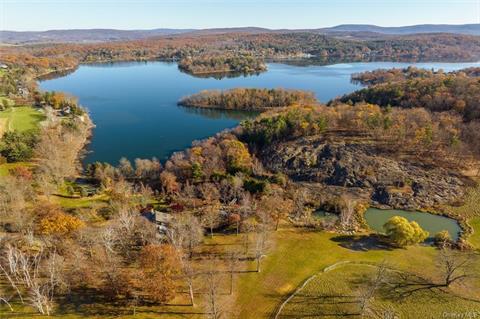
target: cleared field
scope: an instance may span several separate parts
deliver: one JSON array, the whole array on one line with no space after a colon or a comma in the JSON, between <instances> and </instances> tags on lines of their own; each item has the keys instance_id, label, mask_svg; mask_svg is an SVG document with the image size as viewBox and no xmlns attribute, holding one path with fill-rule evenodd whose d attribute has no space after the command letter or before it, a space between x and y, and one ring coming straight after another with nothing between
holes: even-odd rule
<instances>
[{"instance_id":1,"label":"cleared field","mask_svg":"<svg viewBox=\"0 0 480 319\"><path fill-rule=\"evenodd\" d=\"M351 318L361 318L360 303L360 296L366 288L366 282L375 277L376 267L372 266L356 264L346 264L327 272L319 274L313 279L288 302L278 318L338 318L347 316ZM402 300L389 298L388 292L380 290L375 295L371 302L367 317L376 318L443 318L448 313L471 313L480 310L480 303L462 298L453 294L441 292L437 290L424 290Z\"/></svg>"},{"instance_id":2,"label":"cleared field","mask_svg":"<svg viewBox=\"0 0 480 319\"><path fill-rule=\"evenodd\" d=\"M37 128L39 123L45 119L44 114L34 108L30 106L20 106L16 107L11 107L4 111L0 111L0 135L3 135L4 132L11 130L15 130L24 131Z\"/></svg>"}]
</instances>

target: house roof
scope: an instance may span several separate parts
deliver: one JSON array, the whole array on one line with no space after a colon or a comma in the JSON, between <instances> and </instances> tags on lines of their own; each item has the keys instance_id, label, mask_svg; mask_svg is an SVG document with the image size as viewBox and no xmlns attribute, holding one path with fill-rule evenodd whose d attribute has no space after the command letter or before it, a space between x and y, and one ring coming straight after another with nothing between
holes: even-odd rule
<instances>
[{"instance_id":1,"label":"house roof","mask_svg":"<svg viewBox=\"0 0 480 319\"><path fill-rule=\"evenodd\" d=\"M171 222L173 217L169 214L161 212L155 211L153 212L155 216L155 221L158 223L169 223Z\"/></svg>"}]
</instances>

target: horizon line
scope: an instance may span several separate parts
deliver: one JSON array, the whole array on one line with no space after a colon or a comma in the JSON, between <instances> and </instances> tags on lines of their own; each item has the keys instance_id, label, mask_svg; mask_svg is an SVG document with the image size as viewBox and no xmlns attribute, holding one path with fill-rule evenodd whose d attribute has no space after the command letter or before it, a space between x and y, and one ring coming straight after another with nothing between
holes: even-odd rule
<instances>
[{"instance_id":1,"label":"horizon line","mask_svg":"<svg viewBox=\"0 0 480 319\"><path fill-rule=\"evenodd\" d=\"M61 31L78 31L101 30L130 31L149 31L162 29L169 30L185 30L198 31L205 30L228 29L246 29L250 28L263 29L273 31L290 30L294 31L299 30L311 30L326 29L349 25L354 26L368 26L384 28L401 28L423 26L453 26L480 25L479 21L470 23L462 23L458 24L442 23L430 23L406 25L394 26L390 26L362 23L345 23L328 26L324 26L311 28L273 28L257 26L239 26L217 27L193 28L158 27L146 28L130 29L98 27L86 28L74 28L64 29L60 28L56 29L28 30L0 29L0 32L38 32Z\"/></svg>"}]
</instances>

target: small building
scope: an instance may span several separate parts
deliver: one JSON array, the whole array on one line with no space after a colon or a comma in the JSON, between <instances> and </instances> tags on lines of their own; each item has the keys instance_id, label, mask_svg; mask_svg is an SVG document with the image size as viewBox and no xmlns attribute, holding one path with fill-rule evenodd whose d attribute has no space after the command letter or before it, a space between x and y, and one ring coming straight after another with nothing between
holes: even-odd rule
<instances>
[{"instance_id":1,"label":"small building","mask_svg":"<svg viewBox=\"0 0 480 319\"><path fill-rule=\"evenodd\" d=\"M163 212L156 211L152 208L147 208L141 212L141 215L149 221L155 224L156 225L159 232L164 234L167 230L173 218L171 215Z\"/></svg>"},{"instance_id":2,"label":"small building","mask_svg":"<svg viewBox=\"0 0 480 319\"><path fill-rule=\"evenodd\" d=\"M8 65L2 63L1 65L0 63L0 69L8 69Z\"/></svg>"}]
</instances>

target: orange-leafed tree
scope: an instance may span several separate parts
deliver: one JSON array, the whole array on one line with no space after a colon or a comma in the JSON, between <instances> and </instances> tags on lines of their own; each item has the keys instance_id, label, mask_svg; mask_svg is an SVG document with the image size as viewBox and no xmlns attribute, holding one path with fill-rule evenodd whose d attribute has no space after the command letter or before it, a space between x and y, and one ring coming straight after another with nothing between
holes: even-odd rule
<instances>
[{"instance_id":1,"label":"orange-leafed tree","mask_svg":"<svg viewBox=\"0 0 480 319\"><path fill-rule=\"evenodd\" d=\"M49 214L43 218L41 220L39 225L41 233L45 235L66 235L78 229L84 225L83 221L74 216L72 216L63 212L56 212L52 214Z\"/></svg>"},{"instance_id":2,"label":"orange-leafed tree","mask_svg":"<svg viewBox=\"0 0 480 319\"><path fill-rule=\"evenodd\" d=\"M245 144L237 140L233 139L226 139L221 143L225 150L228 171L233 174L239 172L249 173L252 168L252 159L248 149Z\"/></svg>"},{"instance_id":3,"label":"orange-leafed tree","mask_svg":"<svg viewBox=\"0 0 480 319\"><path fill-rule=\"evenodd\" d=\"M155 302L163 303L169 300L174 296L176 285L175 279L180 273L180 259L174 247L170 245L163 245L151 244L142 248L139 259L141 271L141 280L139 280L140 289L151 298Z\"/></svg>"}]
</instances>

